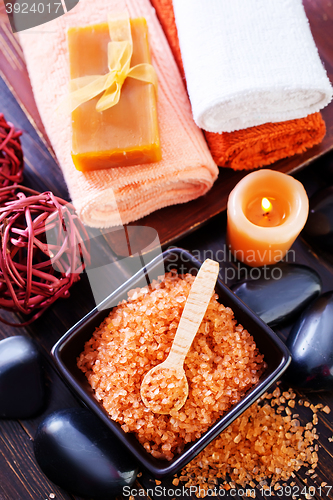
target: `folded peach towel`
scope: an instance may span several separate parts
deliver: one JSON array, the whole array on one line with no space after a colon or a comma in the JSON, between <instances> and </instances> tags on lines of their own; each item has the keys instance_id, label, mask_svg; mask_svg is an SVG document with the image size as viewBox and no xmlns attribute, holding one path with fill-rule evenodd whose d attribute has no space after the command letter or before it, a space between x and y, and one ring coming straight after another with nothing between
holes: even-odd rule
<instances>
[{"instance_id":1,"label":"folded peach towel","mask_svg":"<svg viewBox=\"0 0 333 500\"><path fill-rule=\"evenodd\" d=\"M47 133L58 159L74 205L82 221L91 227L109 227L134 221L158 209L172 204L183 203L205 194L211 187L218 174L218 169L212 158L201 131L193 122L189 101L179 72L164 34L149 0L100 0L96 2L89 0L80 0L76 7L64 15L35 29L27 30L20 33L20 41L23 48L36 102ZM70 123L71 117L57 114L56 108L68 91L69 67L66 37L67 28L71 26L81 26L107 21L107 13L128 10L130 17L145 17L148 23L152 61L157 73L159 83L158 102L158 115L163 159L159 162L130 167L121 167L84 173L76 170L71 159L71 134Z\"/></svg>"},{"instance_id":2,"label":"folded peach towel","mask_svg":"<svg viewBox=\"0 0 333 500\"><path fill-rule=\"evenodd\" d=\"M321 142L326 132L325 123L320 113L314 113L305 118L296 119L283 122L269 123L232 132L219 134L211 132L205 132L206 139L215 162L220 166L229 167L235 170L252 169L271 164L277 160L299 154ZM173 8L172 0L151 0L165 33L182 76L185 78Z\"/></svg>"}]
</instances>

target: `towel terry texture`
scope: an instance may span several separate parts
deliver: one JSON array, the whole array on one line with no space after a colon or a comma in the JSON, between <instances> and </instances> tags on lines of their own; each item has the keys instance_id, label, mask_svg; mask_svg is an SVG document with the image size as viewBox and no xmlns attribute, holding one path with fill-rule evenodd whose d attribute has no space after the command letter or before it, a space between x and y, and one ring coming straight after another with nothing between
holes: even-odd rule
<instances>
[{"instance_id":1,"label":"towel terry texture","mask_svg":"<svg viewBox=\"0 0 333 500\"><path fill-rule=\"evenodd\" d=\"M215 162L220 166L229 167L235 170L252 169L268 165L280 159L292 156L301 153L322 141L326 131L325 123L320 113L315 113L303 118L275 123L269 123L233 132L217 133L205 132L206 139ZM172 0L151 0L165 33L182 76L185 78L173 8Z\"/></svg>"},{"instance_id":2,"label":"towel terry texture","mask_svg":"<svg viewBox=\"0 0 333 500\"><path fill-rule=\"evenodd\" d=\"M109 227L134 221L160 208L170 205L189 201L206 193L211 187L218 174L218 169L212 158L201 131L193 122L190 105L183 83L165 36L149 0L100 0L96 3L89 0L80 0L76 7L65 15L35 29L28 30L20 33L20 41L23 48L36 102L47 133L59 161L74 205L82 221L93 227ZM69 68L66 33L68 27L105 22L108 14L113 11L119 12L128 10L130 17L145 17L148 23L152 61L157 73L159 83L158 102L158 115L163 158L160 162L130 167L121 167L84 173L76 170L71 159L71 141L70 116L58 115L55 110L68 91Z\"/></svg>"},{"instance_id":3,"label":"towel terry texture","mask_svg":"<svg viewBox=\"0 0 333 500\"><path fill-rule=\"evenodd\" d=\"M194 119L201 128L210 132L230 132L270 122L278 122L304 117L323 108L332 100L332 88L318 54L301 0L173 0L174 10L185 73Z\"/></svg>"}]
</instances>

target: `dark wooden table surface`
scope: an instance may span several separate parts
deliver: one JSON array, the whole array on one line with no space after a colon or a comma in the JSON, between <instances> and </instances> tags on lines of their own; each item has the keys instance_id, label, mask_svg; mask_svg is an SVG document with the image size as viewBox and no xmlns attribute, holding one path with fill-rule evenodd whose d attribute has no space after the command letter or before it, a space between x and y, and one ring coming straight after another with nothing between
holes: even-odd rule
<instances>
[{"instance_id":1,"label":"dark wooden table surface","mask_svg":"<svg viewBox=\"0 0 333 500\"><path fill-rule=\"evenodd\" d=\"M93 308L95 304L87 276L83 274L80 281L72 287L70 298L56 302L45 314L29 327L17 329L0 324L0 338L5 338L12 335L23 334L35 339L41 347L45 360L48 389L47 403L42 414L35 418L27 420L0 420L0 500L45 500L54 494L56 499L74 499L72 495L50 482L39 469L33 454L33 440L39 422L54 410L80 406L80 402L76 399L57 374L50 356L50 349L59 338L74 324ZM51 189L56 194L64 197L68 196L60 171L50 153L1 78L0 80L0 109L10 121L23 130L22 142L25 153L26 162L24 183L41 191ZM221 252L225 244L226 217L222 212L196 231L179 241L178 245L191 251L202 260L207 257L215 258L220 261L222 279L227 277L227 270L234 265L224 258ZM319 434L319 463L316 471L317 477L312 479L305 474L305 470L300 470L294 480L299 489L313 485L317 488L315 498L333 498L333 491L318 488L324 481L329 486L333 485L333 444L328 440L333 434L333 410L331 414L319 412L319 423L317 427ZM330 263L314 253L299 236L293 247L296 261L310 266L318 271L322 277L324 292L333 288L333 268ZM297 175L303 183L310 194L329 183L333 184L332 169L333 157L331 153L306 168ZM94 248L95 256L103 262L118 262L117 271L107 278L110 282L110 287L115 288L130 275L126 266L105 244L103 239L98 239L93 233L96 243ZM144 472L135 485L138 491L137 498L147 497L145 491L155 487L154 479ZM324 392L305 396L311 403L328 405L333 409L333 392ZM1 315L10 320L21 321L18 317L0 310ZM287 337L291 324L277 332L283 339ZM303 422L309 417L304 407L300 414L300 418ZM171 480L163 480L161 486L171 487ZM169 498L168 495L150 495L155 500L159 498ZM261 493L257 491L257 498L262 498ZM227 279L228 286L233 283ZM299 398L304 396L298 392Z\"/></svg>"},{"instance_id":2,"label":"dark wooden table surface","mask_svg":"<svg viewBox=\"0 0 333 500\"><path fill-rule=\"evenodd\" d=\"M182 217L179 217L179 206L166 207L130 224L134 232L137 225L156 229L162 242L167 244L191 232L215 215L225 210L229 193L233 188L246 173L241 171L236 172L230 169L223 169L223 174L218 177L208 195L182 205ZM19 44L17 35L12 33L5 10L5 0L0 0L0 76L5 80L24 109L39 135L52 153L41 119L38 113L31 88L22 50ZM310 27L320 55L330 80L333 81L333 4L331 0L302 0L310 23ZM276 162L271 168L288 173L295 172L333 148L333 102L321 111L327 127L327 133L322 143L301 154ZM136 238L142 246L150 243L150 233L139 230L136 234ZM109 235L110 243L120 254L124 248L121 242Z\"/></svg>"},{"instance_id":3,"label":"dark wooden table surface","mask_svg":"<svg viewBox=\"0 0 333 500\"><path fill-rule=\"evenodd\" d=\"M0 420L0 500L43 500L54 497L58 500L78 499L49 481L39 469L33 454L33 440L39 423L54 410L72 407L77 407L81 404L58 376L50 356L50 349L65 332L94 307L95 303L87 275L83 274L80 281L72 287L70 297L66 300L59 300L39 319L29 327L17 329L0 324L0 339L19 334L26 335L38 341L44 356L48 390L44 412L36 418L28 420ZM62 176L44 132L32 95L22 53L16 38L10 31L3 4L0 0L0 112L24 132L22 139L25 156L25 173L24 184L40 191L51 190L58 195L69 198ZM154 214L145 224L153 226L167 220L174 212L181 223L178 228L168 225L163 230L163 240L165 244L180 234L196 228L197 222L202 222L217 213L208 223L176 243L194 254L203 261L205 257L216 258L220 263L222 280L232 265L221 253L225 243L226 218L224 213L219 213L225 206L227 194L242 174L224 170L219 183L213 189L209 198L183 206L184 216L179 219L179 210L177 206ZM333 443L329 441L333 434L333 392L325 392L305 396L297 394L315 404L329 405L332 410L332 414L318 413L319 423L317 427L319 435L319 462L316 470L317 478L311 479L305 474L305 470L300 470L294 480L299 488L299 498L306 498L301 493L304 487L316 486L314 498L333 498L333 488L319 489L322 482L333 487ZM309 165L296 175L303 182L310 196L317 189L333 182L333 157L332 153L322 154L332 148L333 128L332 105L323 112L328 128L328 134L322 145L292 160L292 170L297 170L300 165ZM329 0L305 0L306 13L311 19L311 28L329 74L333 76L333 3ZM112 276L105 275L105 287L110 291L118 286L129 277L130 273L126 262L118 257L112 249L94 231L94 257L96 261L116 263ZM323 283L323 291L333 290L333 264L318 255L299 237L293 246L296 261L310 266L320 273ZM138 490L137 498L147 498L146 490L155 487L154 479L144 472L135 485ZM22 319L0 310L1 315L9 321L19 321ZM277 332L284 340L291 328L290 324ZM289 161L280 163L280 170L291 170ZM309 416L304 408L300 413L301 422L305 422ZM163 480L161 486L171 487L171 480ZM19 106L6 83L20 100ZM153 500L170 497L154 494ZM237 494L233 496L226 494L226 498L241 498ZM292 498L286 491L282 498ZM221 194L221 179L225 188ZM263 498L258 490L256 498ZM308 164L315 158L317 162Z\"/></svg>"}]
</instances>

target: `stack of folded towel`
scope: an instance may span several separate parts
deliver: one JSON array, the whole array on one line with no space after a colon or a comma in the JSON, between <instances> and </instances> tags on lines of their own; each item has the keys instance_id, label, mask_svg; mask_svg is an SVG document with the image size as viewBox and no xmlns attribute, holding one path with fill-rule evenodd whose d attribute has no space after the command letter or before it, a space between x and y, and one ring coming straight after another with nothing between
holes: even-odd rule
<instances>
[{"instance_id":1,"label":"stack of folded towel","mask_svg":"<svg viewBox=\"0 0 333 500\"><path fill-rule=\"evenodd\" d=\"M73 202L83 223L96 227L109 227L134 221L162 207L191 200L206 193L215 181L218 171L211 154L219 165L240 169L256 168L303 151L321 141L325 133L325 125L319 112L332 99L332 88L322 65L300 0L206 0L173 0L182 54L180 54L172 0L152 0L169 41L168 43L149 0L100 0L96 3L89 0L80 0L76 7L64 15L38 28L21 32L20 36L37 105L47 133L60 163ZM57 115L55 111L68 91L69 69L66 33L68 27L104 22L111 11L125 11L133 18L142 16L147 19L153 63L157 72L159 83L158 113L163 160L159 162L131 167L122 167L83 173L76 170L71 159L70 116ZM181 76L171 52L171 47L181 72L183 59L192 111ZM206 141L199 127L205 129Z\"/></svg>"},{"instance_id":2,"label":"stack of folded towel","mask_svg":"<svg viewBox=\"0 0 333 500\"><path fill-rule=\"evenodd\" d=\"M47 133L59 161L74 205L81 220L89 226L98 227L109 227L134 221L160 208L173 204L186 202L204 194L210 189L218 174L218 169L212 158L201 130L193 122L190 105L183 83L165 36L149 0L100 0L96 3L89 0L80 0L76 7L64 15L38 28L21 32L20 37L37 105ZM158 99L158 115L162 153L162 161L137 166L114 168L83 173L75 169L71 156L71 117L55 113L58 106L68 92L69 74L69 66L66 36L67 28L71 26L82 26L106 21L108 13L114 11L119 12L128 11L131 18L145 17L148 24L153 65L157 72L159 84Z\"/></svg>"},{"instance_id":3,"label":"stack of folded towel","mask_svg":"<svg viewBox=\"0 0 333 500\"><path fill-rule=\"evenodd\" d=\"M301 1L297 0L249 0L245 2L241 0L206 0L174 0L177 28L175 22L172 0L152 0L181 72L184 64L188 91L190 96L194 119L206 131L205 135L214 159L219 165L239 169L249 169L269 164L279 159L299 153L322 141L325 133L325 125L318 111L328 104L332 97L332 88L320 60ZM180 54L177 27L181 49Z\"/></svg>"}]
</instances>

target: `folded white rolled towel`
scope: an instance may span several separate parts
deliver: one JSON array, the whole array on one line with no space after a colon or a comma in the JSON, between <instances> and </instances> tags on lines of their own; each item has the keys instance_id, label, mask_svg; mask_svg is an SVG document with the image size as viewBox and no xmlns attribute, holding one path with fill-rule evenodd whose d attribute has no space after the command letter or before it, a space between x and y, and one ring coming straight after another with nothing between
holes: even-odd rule
<instances>
[{"instance_id":1,"label":"folded white rolled towel","mask_svg":"<svg viewBox=\"0 0 333 500\"><path fill-rule=\"evenodd\" d=\"M194 119L202 129L212 132L229 132L269 122L277 122L304 117L325 107L332 100L332 87L318 54L301 0L173 0L177 29Z\"/></svg>"}]
</instances>

